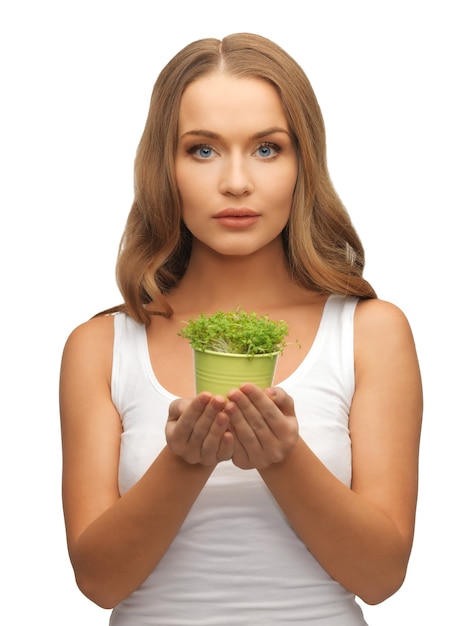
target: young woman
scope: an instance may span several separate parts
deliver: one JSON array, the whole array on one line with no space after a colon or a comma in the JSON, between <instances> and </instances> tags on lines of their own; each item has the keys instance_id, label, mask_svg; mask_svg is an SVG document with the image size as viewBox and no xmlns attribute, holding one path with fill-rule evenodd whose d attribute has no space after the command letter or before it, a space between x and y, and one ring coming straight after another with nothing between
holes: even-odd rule
<instances>
[{"instance_id":1,"label":"young woman","mask_svg":"<svg viewBox=\"0 0 471 626\"><path fill-rule=\"evenodd\" d=\"M80 590L99 606L112 608L112 626L303 624L347 626L366 624L354 596L375 604L394 594L404 579L413 540L422 401L420 375L408 320L396 306L379 300L362 275L364 262L362 245L331 183L327 169L324 126L316 98L305 75L289 55L272 42L256 35L236 34L222 40L208 39L189 44L168 63L155 83L149 114L135 162L135 196L121 245L116 274L125 304L83 324L72 332L64 349L60 391L63 444L63 499L70 556ZM287 321L290 329L289 345L278 362L274 387L262 390L249 382L221 397L205 392L195 396L192 351L187 341L179 335L184 319L238 307Z\"/></svg>"}]
</instances>

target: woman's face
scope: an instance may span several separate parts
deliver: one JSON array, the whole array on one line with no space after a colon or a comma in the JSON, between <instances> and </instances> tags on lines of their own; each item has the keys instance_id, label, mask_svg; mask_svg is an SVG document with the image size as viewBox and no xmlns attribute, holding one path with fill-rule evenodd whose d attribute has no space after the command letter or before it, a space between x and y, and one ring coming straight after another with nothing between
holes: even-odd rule
<instances>
[{"instance_id":1,"label":"woman's face","mask_svg":"<svg viewBox=\"0 0 471 626\"><path fill-rule=\"evenodd\" d=\"M201 244L223 255L247 255L257 251L280 237L289 217L298 168L296 154L280 99L274 87L263 80L234 77L218 71L191 83L183 94L179 115L178 142L175 165L177 185L181 197L184 223L193 235L193 248Z\"/></svg>"}]
</instances>

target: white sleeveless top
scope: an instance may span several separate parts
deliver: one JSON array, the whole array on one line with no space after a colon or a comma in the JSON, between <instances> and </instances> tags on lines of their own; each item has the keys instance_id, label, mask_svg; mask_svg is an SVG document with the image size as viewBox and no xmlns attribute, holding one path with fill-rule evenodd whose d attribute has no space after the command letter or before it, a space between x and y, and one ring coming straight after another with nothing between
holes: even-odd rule
<instances>
[{"instance_id":1,"label":"white sleeveless top","mask_svg":"<svg viewBox=\"0 0 471 626\"><path fill-rule=\"evenodd\" d=\"M309 552L297 536L256 470L240 470L227 460L217 466L194 504L174 541L156 568L141 586L112 611L110 626L242 626L308 624L323 626L365 626L362 612L353 595L330 577ZM351 483L351 444L349 434L349 410L354 390L353 323L356 298L332 295L327 300L316 337L306 357L294 373L279 385L294 398L301 437L327 467L348 487ZM160 385L153 372L149 355L145 327L124 314L116 314L115 319L115 334L112 379L112 397L121 417L123 428L119 474L120 492L124 493L141 477L166 443L164 431L170 402L176 397Z\"/></svg>"}]
</instances>

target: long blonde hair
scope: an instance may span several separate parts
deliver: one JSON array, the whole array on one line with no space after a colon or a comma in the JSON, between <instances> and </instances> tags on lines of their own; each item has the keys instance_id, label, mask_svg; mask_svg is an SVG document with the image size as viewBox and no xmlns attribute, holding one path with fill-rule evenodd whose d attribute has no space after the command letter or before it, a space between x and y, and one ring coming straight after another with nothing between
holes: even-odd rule
<instances>
[{"instance_id":1,"label":"long blonde hair","mask_svg":"<svg viewBox=\"0 0 471 626\"><path fill-rule=\"evenodd\" d=\"M337 293L368 298L376 297L374 290L362 276L364 265L364 251L360 240L342 203L334 189L327 168L325 131L323 119L315 94L303 70L284 50L270 40L254 34L239 33L228 36L221 41L210 38L193 42L178 53L160 73L153 89L148 116L135 158L135 195L122 238L116 268L117 282L124 299L124 305L116 308L125 311L139 322L148 323L150 312L146 305L152 302L152 311L169 317L173 312L164 295L178 284L185 271L191 251L192 236L182 221L180 200L175 178L174 164L177 142L179 108L182 95L190 83L219 69L235 76L266 80L275 87L281 99L297 151L298 161L298 174L289 221L283 233L284 249L293 279L307 288L329 294Z\"/></svg>"}]
</instances>

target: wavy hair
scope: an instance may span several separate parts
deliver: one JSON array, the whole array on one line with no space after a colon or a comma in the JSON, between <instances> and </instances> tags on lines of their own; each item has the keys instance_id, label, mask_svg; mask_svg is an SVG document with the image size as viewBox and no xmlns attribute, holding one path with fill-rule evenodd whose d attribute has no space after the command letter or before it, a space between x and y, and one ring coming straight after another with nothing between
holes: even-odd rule
<instances>
[{"instance_id":1,"label":"wavy hair","mask_svg":"<svg viewBox=\"0 0 471 626\"><path fill-rule=\"evenodd\" d=\"M310 83L300 66L280 46L265 38L254 34L238 33L219 40L210 38L192 42L173 57L159 75L153 89L148 116L135 158L134 198L121 241L116 268L116 279L125 303L113 310L124 310L139 322L149 323L151 313L172 316L172 310L165 297L179 282L185 271L191 251L192 237L182 220L181 204L176 183L174 166L178 135L178 116L183 91L194 81L219 69L233 76L265 80L275 87L280 97L294 142L298 159L298 173L289 220L283 232L284 249L292 278L306 288L328 294L335 293L370 298L376 297L374 290L363 277L364 253L361 242L342 203L334 189L327 169L325 129L322 114Z\"/></svg>"}]
</instances>

